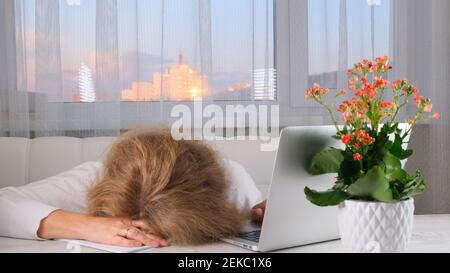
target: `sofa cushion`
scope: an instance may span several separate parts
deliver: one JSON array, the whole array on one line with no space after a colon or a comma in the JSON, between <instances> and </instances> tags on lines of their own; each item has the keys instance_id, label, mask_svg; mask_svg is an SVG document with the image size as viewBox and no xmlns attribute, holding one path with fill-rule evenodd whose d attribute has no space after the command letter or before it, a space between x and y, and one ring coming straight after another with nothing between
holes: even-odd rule
<instances>
[{"instance_id":1,"label":"sofa cushion","mask_svg":"<svg viewBox=\"0 0 450 273\"><path fill-rule=\"evenodd\" d=\"M80 138L66 137L44 137L40 138L32 139L30 143L29 166L29 182L40 180L57 174L70 169L78 165L82 162L82 142Z\"/></svg>"},{"instance_id":2,"label":"sofa cushion","mask_svg":"<svg viewBox=\"0 0 450 273\"><path fill-rule=\"evenodd\" d=\"M86 138L82 139L82 151L81 158L82 162L93 161L95 161L104 158L107 152L109 147L114 143L117 138L115 137L93 137L89 138Z\"/></svg>"},{"instance_id":3,"label":"sofa cushion","mask_svg":"<svg viewBox=\"0 0 450 273\"><path fill-rule=\"evenodd\" d=\"M29 181L28 177L29 157L30 140L26 138L20 138L11 137L7 138L0 138L0 188L8 186L20 186L25 184Z\"/></svg>"}]
</instances>

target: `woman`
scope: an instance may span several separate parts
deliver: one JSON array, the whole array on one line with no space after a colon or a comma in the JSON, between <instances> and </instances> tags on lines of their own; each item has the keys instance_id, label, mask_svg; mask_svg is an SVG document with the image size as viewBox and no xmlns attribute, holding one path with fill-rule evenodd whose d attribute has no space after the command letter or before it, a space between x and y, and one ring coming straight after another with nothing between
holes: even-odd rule
<instances>
[{"instance_id":1,"label":"woman","mask_svg":"<svg viewBox=\"0 0 450 273\"><path fill-rule=\"evenodd\" d=\"M155 247L165 246L169 244L198 244L215 240L221 237L234 235L240 231L246 220L248 209L252 207L252 219L261 220L264 212L264 203L255 206L260 200L261 196L253 181L243 167L233 161L223 160L206 144L196 141L175 141L167 130L153 130L151 131L132 131L121 137L110 149L103 164L99 162L87 162L71 170L55 176L17 188L9 187L0 190L0 236L30 239L80 239L94 242L133 247L144 245Z\"/></svg>"}]
</instances>

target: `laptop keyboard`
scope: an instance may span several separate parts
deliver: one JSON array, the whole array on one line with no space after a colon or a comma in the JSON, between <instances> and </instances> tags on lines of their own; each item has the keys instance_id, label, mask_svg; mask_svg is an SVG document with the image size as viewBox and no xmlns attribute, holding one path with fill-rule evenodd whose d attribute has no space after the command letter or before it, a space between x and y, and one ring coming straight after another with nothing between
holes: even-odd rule
<instances>
[{"instance_id":1,"label":"laptop keyboard","mask_svg":"<svg viewBox=\"0 0 450 273\"><path fill-rule=\"evenodd\" d=\"M261 230L256 230L254 231L246 232L238 234L238 236L239 238L254 242L259 242L260 234L261 234Z\"/></svg>"}]
</instances>

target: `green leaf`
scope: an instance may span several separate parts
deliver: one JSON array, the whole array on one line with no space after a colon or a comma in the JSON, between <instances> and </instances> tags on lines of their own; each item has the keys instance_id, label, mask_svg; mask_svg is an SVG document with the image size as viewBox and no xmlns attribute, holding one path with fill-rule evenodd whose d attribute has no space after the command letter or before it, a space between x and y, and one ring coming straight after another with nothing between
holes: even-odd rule
<instances>
[{"instance_id":1,"label":"green leaf","mask_svg":"<svg viewBox=\"0 0 450 273\"><path fill-rule=\"evenodd\" d=\"M389 123L385 123L382 128L381 131L385 133L387 135L388 135L395 132L398 127L398 123L395 123L391 125L393 126L389 126Z\"/></svg>"},{"instance_id":2,"label":"green leaf","mask_svg":"<svg viewBox=\"0 0 450 273\"><path fill-rule=\"evenodd\" d=\"M364 198L372 198L379 201L393 201L393 195L388 180L385 176L385 174L382 169L378 166L374 166L363 176L354 183L348 187L347 192L351 195Z\"/></svg>"},{"instance_id":3,"label":"green leaf","mask_svg":"<svg viewBox=\"0 0 450 273\"><path fill-rule=\"evenodd\" d=\"M402 189L401 194L401 198L404 199L422 193L425 189L425 182L420 171L416 171L416 173L411 175L407 175L405 179L405 182Z\"/></svg>"},{"instance_id":4,"label":"green leaf","mask_svg":"<svg viewBox=\"0 0 450 273\"><path fill-rule=\"evenodd\" d=\"M386 134L388 134L391 128L388 123L385 123L382 127L380 131Z\"/></svg>"},{"instance_id":5,"label":"green leaf","mask_svg":"<svg viewBox=\"0 0 450 273\"><path fill-rule=\"evenodd\" d=\"M389 151L390 151L390 153L398 158L402 155L402 151L403 151L402 147L403 141L400 135L399 134L395 134L395 138L394 142L391 147Z\"/></svg>"},{"instance_id":6,"label":"green leaf","mask_svg":"<svg viewBox=\"0 0 450 273\"><path fill-rule=\"evenodd\" d=\"M340 190L334 189L329 190L321 192L309 189L308 187L305 187L304 192L306 196L307 199L312 203L319 206L332 206L337 205L344 201L348 198L348 195L344 192Z\"/></svg>"},{"instance_id":7,"label":"green leaf","mask_svg":"<svg viewBox=\"0 0 450 273\"><path fill-rule=\"evenodd\" d=\"M382 161L384 162L385 166L385 174L388 181L398 180L402 181L406 177L406 173L402 168L400 159L396 157L389 152L388 151L384 151L383 153L383 157Z\"/></svg>"},{"instance_id":8,"label":"green leaf","mask_svg":"<svg viewBox=\"0 0 450 273\"><path fill-rule=\"evenodd\" d=\"M378 149L385 148L387 146L392 146L392 143L388 143L389 139L389 138L386 133L381 131L376 138L376 140L374 146L378 148Z\"/></svg>"},{"instance_id":9,"label":"green leaf","mask_svg":"<svg viewBox=\"0 0 450 273\"><path fill-rule=\"evenodd\" d=\"M360 167L359 162L352 160L345 159L341 164L340 167L338 174L339 172L339 177L343 178L346 184L350 184L353 181L352 178L355 179L359 177L354 178L352 177L359 175L360 171Z\"/></svg>"},{"instance_id":10,"label":"green leaf","mask_svg":"<svg viewBox=\"0 0 450 273\"><path fill-rule=\"evenodd\" d=\"M406 189L403 195L404 199L406 197L411 197L421 193L425 190L426 185L424 180L421 179L413 186Z\"/></svg>"},{"instance_id":11,"label":"green leaf","mask_svg":"<svg viewBox=\"0 0 450 273\"><path fill-rule=\"evenodd\" d=\"M391 150L391 148L394 143L392 141L388 140L387 142L386 140L385 147L385 148L389 150L390 148Z\"/></svg>"},{"instance_id":12,"label":"green leaf","mask_svg":"<svg viewBox=\"0 0 450 273\"><path fill-rule=\"evenodd\" d=\"M309 171L311 175L316 175L328 173L338 173L341 162L344 160L343 151L335 148L331 148L320 152L313 157Z\"/></svg>"},{"instance_id":13,"label":"green leaf","mask_svg":"<svg viewBox=\"0 0 450 273\"><path fill-rule=\"evenodd\" d=\"M401 160L408 158L413 154L413 150L409 149L405 150L404 149L400 157Z\"/></svg>"},{"instance_id":14,"label":"green leaf","mask_svg":"<svg viewBox=\"0 0 450 273\"><path fill-rule=\"evenodd\" d=\"M400 200L401 198L401 194L399 192L398 188L394 186L392 187L391 188L391 189L394 201L395 200Z\"/></svg>"}]
</instances>

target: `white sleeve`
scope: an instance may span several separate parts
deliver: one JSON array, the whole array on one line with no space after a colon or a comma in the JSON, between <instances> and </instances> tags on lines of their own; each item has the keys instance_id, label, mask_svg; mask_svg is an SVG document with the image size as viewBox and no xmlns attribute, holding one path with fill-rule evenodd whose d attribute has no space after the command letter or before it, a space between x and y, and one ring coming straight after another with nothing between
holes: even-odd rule
<instances>
[{"instance_id":1,"label":"white sleeve","mask_svg":"<svg viewBox=\"0 0 450 273\"><path fill-rule=\"evenodd\" d=\"M28 239L39 239L36 233L42 220L52 212L57 209L62 209L77 212L84 212L86 208L86 194L89 186L95 179L102 165L100 162L86 162L70 170L49 178L35 182L19 187L9 187L0 189L0 236Z\"/></svg>"},{"instance_id":2,"label":"white sleeve","mask_svg":"<svg viewBox=\"0 0 450 273\"><path fill-rule=\"evenodd\" d=\"M243 209L248 209L252 207L262 201L262 197L261 193L256 186L255 182L242 165L234 161L230 160L226 160L226 164L228 165L229 176L231 182L229 196L232 201L236 204L238 208Z\"/></svg>"}]
</instances>

